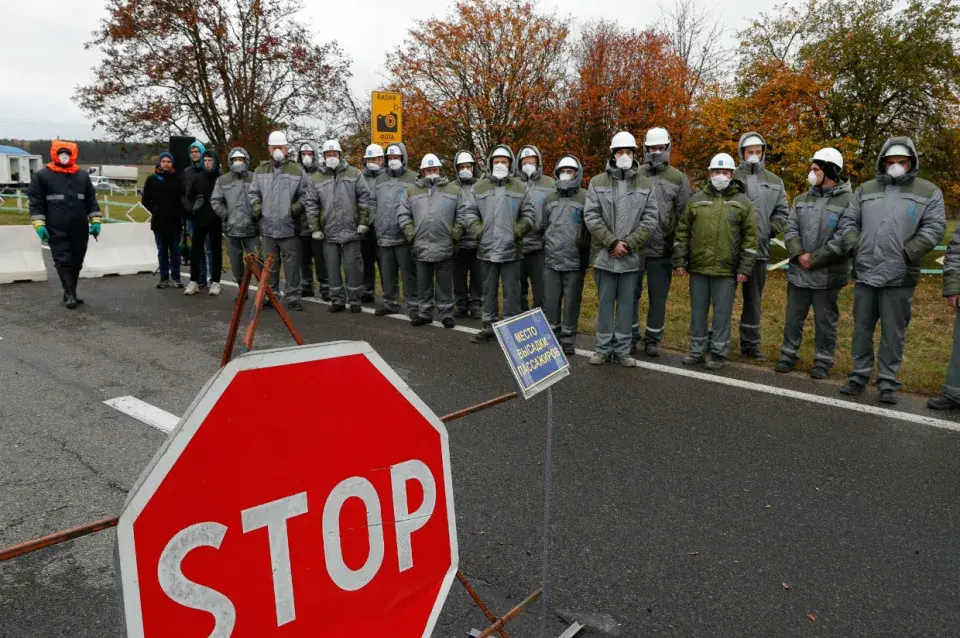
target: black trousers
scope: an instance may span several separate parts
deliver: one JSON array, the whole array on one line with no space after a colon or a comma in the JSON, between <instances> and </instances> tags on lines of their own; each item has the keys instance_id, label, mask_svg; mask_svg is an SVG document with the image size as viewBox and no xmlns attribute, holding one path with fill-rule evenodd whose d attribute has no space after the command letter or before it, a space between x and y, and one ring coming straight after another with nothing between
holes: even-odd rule
<instances>
[{"instance_id":1,"label":"black trousers","mask_svg":"<svg viewBox=\"0 0 960 638\"><path fill-rule=\"evenodd\" d=\"M220 223L209 225L202 225L194 223L193 234L191 238L191 281L200 282L200 266L204 259L205 246L208 238L209 238L212 255L211 271L209 275L211 282L219 283L221 278L222 266L222 227Z\"/></svg>"}]
</instances>

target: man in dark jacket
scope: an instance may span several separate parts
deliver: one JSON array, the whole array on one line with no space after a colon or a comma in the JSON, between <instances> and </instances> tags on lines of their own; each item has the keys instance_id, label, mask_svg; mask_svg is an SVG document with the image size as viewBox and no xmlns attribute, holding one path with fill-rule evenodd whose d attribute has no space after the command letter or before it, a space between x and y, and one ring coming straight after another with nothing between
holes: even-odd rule
<instances>
[{"instance_id":1,"label":"man in dark jacket","mask_svg":"<svg viewBox=\"0 0 960 638\"><path fill-rule=\"evenodd\" d=\"M474 319L482 319L482 277L480 261L477 255L477 241L470 231L466 230L457 248L454 275L454 288L456 303L454 317L464 317L469 316ZM457 171L457 180L465 196L472 196L473 188L481 176L478 163L472 153L465 151L458 151L455 156L455 167Z\"/></svg>"},{"instance_id":2,"label":"man in dark jacket","mask_svg":"<svg viewBox=\"0 0 960 638\"><path fill-rule=\"evenodd\" d=\"M151 225L158 251L160 278L157 288L165 288L169 287L182 288L180 273L181 257L179 249L182 210L181 199L181 186L173 164L173 156L168 152L162 152L158 158L158 162L153 175L148 176L144 184L141 202L144 208L151 213Z\"/></svg>"},{"instance_id":3,"label":"man in dark jacket","mask_svg":"<svg viewBox=\"0 0 960 638\"><path fill-rule=\"evenodd\" d=\"M219 217L226 237L227 251L235 281L240 282L245 268L244 255L249 254L259 255L260 245L257 222L254 218L248 195L250 185L253 179L253 174L250 170L250 156L243 147L234 147L228 155L229 171L218 178L211 199L211 206Z\"/></svg>"},{"instance_id":4,"label":"man in dark jacket","mask_svg":"<svg viewBox=\"0 0 960 638\"><path fill-rule=\"evenodd\" d=\"M195 176L188 192L188 199L193 202L192 218L193 226L193 234L191 238L191 280L184 292L185 295L195 295L199 289L198 281L200 266L203 261L204 247L208 238L213 252L210 270L211 282L209 295L218 295L220 291L220 276L222 268L222 232L221 221L211 204L213 192L220 174L217 157L213 151L207 150L202 154L203 172Z\"/></svg>"},{"instance_id":5,"label":"man in dark jacket","mask_svg":"<svg viewBox=\"0 0 960 638\"><path fill-rule=\"evenodd\" d=\"M203 172L202 155L206 150L204 145L198 141L194 141L189 148L190 165L183 170L181 176L181 184L182 194L181 201L184 218L184 223L188 236L193 236L193 223L191 215L194 203L189 195L192 183L196 176ZM202 287L207 285L207 277L208 267L213 261L211 245L208 240L206 248L206 253L200 264L198 285ZM190 261L190 255L183 255Z\"/></svg>"},{"instance_id":6,"label":"man in dark jacket","mask_svg":"<svg viewBox=\"0 0 960 638\"><path fill-rule=\"evenodd\" d=\"M87 172L79 170L76 164L78 149L76 144L54 139L51 144L51 162L34 174L27 192L30 205L30 217L38 236L49 245L57 272L63 288L63 301L67 308L73 309L83 301L76 296L77 284L88 244L88 233L96 238L100 234L101 220L94 187Z\"/></svg>"}]
</instances>

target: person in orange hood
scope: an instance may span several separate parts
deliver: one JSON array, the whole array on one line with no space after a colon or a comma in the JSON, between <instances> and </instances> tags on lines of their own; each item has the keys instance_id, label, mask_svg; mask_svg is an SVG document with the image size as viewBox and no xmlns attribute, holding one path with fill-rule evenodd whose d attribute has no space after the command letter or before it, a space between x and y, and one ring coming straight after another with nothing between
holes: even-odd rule
<instances>
[{"instance_id":1,"label":"person in orange hood","mask_svg":"<svg viewBox=\"0 0 960 638\"><path fill-rule=\"evenodd\" d=\"M27 192L30 206L30 217L39 238L49 244L57 272L63 288L63 302L67 308L73 309L83 302L76 294L78 280L87 248L89 235L99 236L102 221L94 187L88 173L77 166L78 148L74 143L54 139L51 144L51 162L34 174Z\"/></svg>"}]
</instances>

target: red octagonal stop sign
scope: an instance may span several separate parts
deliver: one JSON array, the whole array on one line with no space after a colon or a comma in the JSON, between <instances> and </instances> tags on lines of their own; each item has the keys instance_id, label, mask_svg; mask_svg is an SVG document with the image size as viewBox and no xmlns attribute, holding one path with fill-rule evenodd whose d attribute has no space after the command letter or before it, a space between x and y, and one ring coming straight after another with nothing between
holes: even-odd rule
<instances>
[{"instance_id":1,"label":"red octagonal stop sign","mask_svg":"<svg viewBox=\"0 0 960 638\"><path fill-rule=\"evenodd\" d=\"M458 558L447 433L441 421L365 342L340 342L252 353L234 360L208 383L131 492L118 524L118 566L126 625L129 636L430 636L457 569Z\"/></svg>"}]
</instances>

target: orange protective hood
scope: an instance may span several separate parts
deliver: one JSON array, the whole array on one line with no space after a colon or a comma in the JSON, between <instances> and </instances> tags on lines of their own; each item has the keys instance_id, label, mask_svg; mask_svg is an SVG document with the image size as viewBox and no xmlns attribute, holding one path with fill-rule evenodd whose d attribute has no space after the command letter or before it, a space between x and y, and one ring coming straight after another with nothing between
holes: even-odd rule
<instances>
[{"instance_id":1,"label":"orange protective hood","mask_svg":"<svg viewBox=\"0 0 960 638\"><path fill-rule=\"evenodd\" d=\"M75 173L79 169L76 163L78 156L78 147L75 143L61 140L52 140L50 154L51 162L47 164L47 167L54 171L64 173ZM67 149L70 154L70 158L69 162L65 167L56 162L56 157L60 149Z\"/></svg>"}]
</instances>

